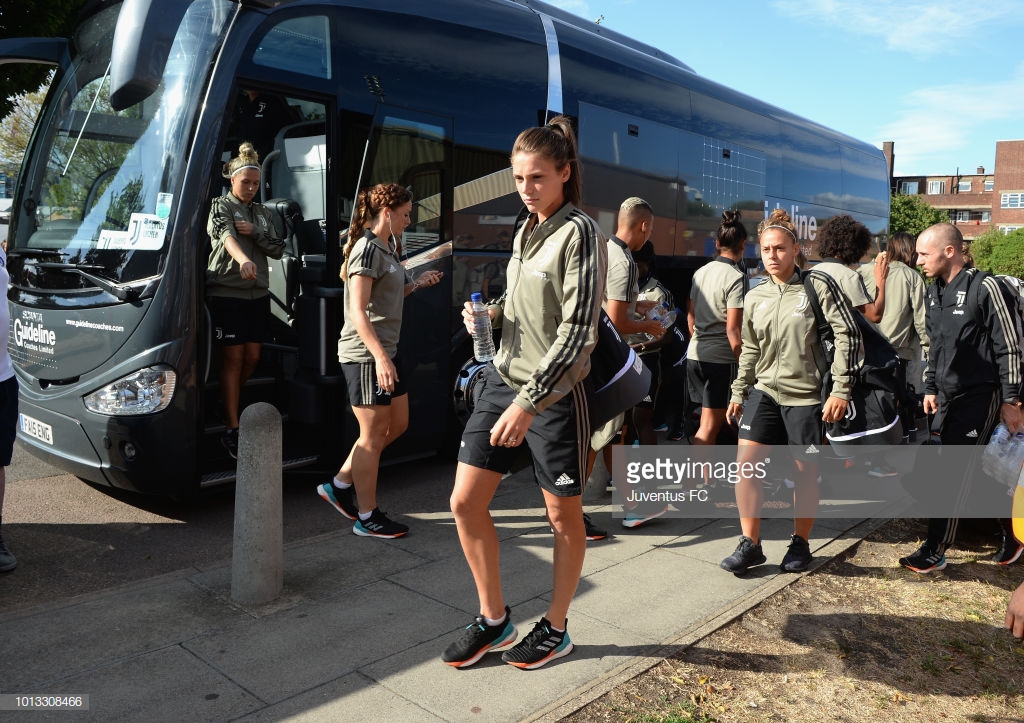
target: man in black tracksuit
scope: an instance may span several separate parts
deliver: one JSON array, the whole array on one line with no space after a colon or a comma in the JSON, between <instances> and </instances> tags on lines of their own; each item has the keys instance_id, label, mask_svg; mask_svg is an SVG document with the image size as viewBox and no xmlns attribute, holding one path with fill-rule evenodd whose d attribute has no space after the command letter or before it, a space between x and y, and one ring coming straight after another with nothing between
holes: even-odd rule
<instances>
[{"instance_id":1,"label":"man in black tracksuit","mask_svg":"<svg viewBox=\"0 0 1024 723\"><path fill-rule=\"evenodd\" d=\"M931 343L925 374L924 411L936 415L933 429L937 428L943 445L984 445L1001 419L1013 434L1022 426L1021 402L1022 362L1015 319L1014 299L998 279L965 264L962 235L951 223L938 223L921 232L917 242L918 263L934 282L928 290L926 327ZM936 571L946 567L945 551L955 538L958 519L930 519L927 539L915 553L900 559L900 564L921 574ZM963 471L963 482L953 509L960 514L970 494L973 478L981 474L980 455L971 455ZM1007 519L1003 523L1004 540L995 561L1005 565L1017 560L1024 549L1014 538Z\"/></svg>"}]
</instances>

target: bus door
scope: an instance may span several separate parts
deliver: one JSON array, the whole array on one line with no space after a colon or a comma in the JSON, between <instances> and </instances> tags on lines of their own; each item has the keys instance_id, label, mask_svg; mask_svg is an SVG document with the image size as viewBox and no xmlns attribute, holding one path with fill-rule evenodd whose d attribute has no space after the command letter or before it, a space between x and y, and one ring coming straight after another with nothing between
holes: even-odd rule
<instances>
[{"instance_id":1,"label":"bus door","mask_svg":"<svg viewBox=\"0 0 1024 723\"><path fill-rule=\"evenodd\" d=\"M380 104L377 109L360 184L363 188L380 183L396 183L410 190L413 198L412 221L399 241L403 265L414 278L428 270L440 270L445 274L440 284L414 292L406 298L399 348L410 404L410 425L408 431L387 451L392 459L435 453L444 437L449 395L450 329L452 232L451 227L452 189L452 120L446 117Z\"/></svg>"}]
</instances>

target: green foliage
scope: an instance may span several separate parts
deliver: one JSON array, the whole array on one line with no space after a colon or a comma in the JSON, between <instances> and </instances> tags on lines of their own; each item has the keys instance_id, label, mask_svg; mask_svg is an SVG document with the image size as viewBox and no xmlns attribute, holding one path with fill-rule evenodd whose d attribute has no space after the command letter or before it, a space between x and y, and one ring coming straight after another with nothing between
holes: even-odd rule
<instances>
[{"instance_id":1,"label":"green foliage","mask_svg":"<svg viewBox=\"0 0 1024 723\"><path fill-rule=\"evenodd\" d=\"M6 0L0 13L0 38L35 37L70 37L77 20L79 10L86 4L86 0ZM51 70L49 66L37 64L10 63L0 65L0 118L6 117L11 111L17 96L37 89Z\"/></svg>"},{"instance_id":2,"label":"green foliage","mask_svg":"<svg viewBox=\"0 0 1024 723\"><path fill-rule=\"evenodd\" d=\"M893 234L899 232L907 232L916 236L925 229L934 224L949 221L948 213L933 207L924 200L923 196L916 195L893 194L891 198L889 232Z\"/></svg>"},{"instance_id":3,"label":"green foliage","mask_svg":"<svg viewBox=\"0 0 1024 723\"><path fill-rule=\"evenodd\" d=\"M1008 234L1003 234L999 229L991 229L978 237L970 243L970 252L973 257L975 266L983 270L999 274L1007 274L1018 277L1024 278L1024 256L1021 251L1024 246L1024 229L1019 229Z\"/></svg>"}]
</instances>

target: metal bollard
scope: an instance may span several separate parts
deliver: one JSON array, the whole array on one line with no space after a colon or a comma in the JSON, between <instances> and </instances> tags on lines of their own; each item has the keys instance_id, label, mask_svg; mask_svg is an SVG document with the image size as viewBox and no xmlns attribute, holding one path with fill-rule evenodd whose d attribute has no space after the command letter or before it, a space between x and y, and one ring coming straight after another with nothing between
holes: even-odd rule
<instances>
[{"instance_id":1,"label":"metal bollard","mask_svg":"<svg viewBox=\"0 0 1024 723\"><path fill-rule=\"evenodd\" d=\"M231 598L242 605L260 605L271 601L281 594L283 586L283 544L281 418L277 409L268 403L258 402L247 407L241 414L237 466L233 544Z\"/></svg>"}]
</instances>

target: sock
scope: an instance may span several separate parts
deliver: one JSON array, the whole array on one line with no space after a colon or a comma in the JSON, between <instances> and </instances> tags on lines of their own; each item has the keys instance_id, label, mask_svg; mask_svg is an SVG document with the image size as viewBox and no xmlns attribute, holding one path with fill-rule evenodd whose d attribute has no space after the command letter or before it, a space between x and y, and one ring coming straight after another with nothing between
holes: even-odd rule
<instances>
[{"instance_id":1,"label":"sock","mask_svg":"<svg viewBox=\"0 0 1024 723\"><path fill-rule=\"evenodd\" d=\"M360 521L365 521L369 519L372 515L373 511L365 513L359 511L358 516Z\"/></svg>"},{"instance_id":2,"label":"sock","mask_svg":"<svg viewBox=\"0 0 1024 723\"><path fill-rule=\"evenodd\" d=\"M496 619L492 619L484 616L485 624L490 627L494 627L502 624L506 622L508 618L508 615L504 615L500 618Z\"/></svg>"},{"instance_id":3,"label":"sock","mask_svg":"<svg viewBox=\"0 0 1024 723\"><path fill-rule=\"evenodd\" d=\"M559 629L549 622L549 628L554 632L560 633L564 633L566 629L565 627Z\"/></svg>"},{"instance_id":4,"label":"sock","mask_svg":"<svg viewBox=\"0 0 1024 723\"><path fill-rule=\"evenodd\" d=\"M338 479L337 477L334 477L332 481L333 486L337 489L344 490L350 488L352 485L352 483L347 483Z\"/></svg>"}]
</instances>

